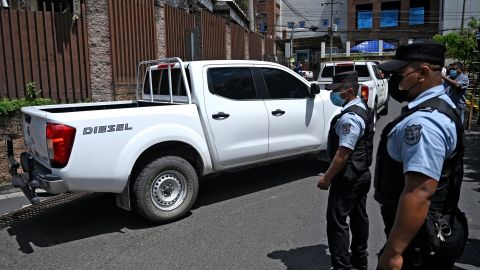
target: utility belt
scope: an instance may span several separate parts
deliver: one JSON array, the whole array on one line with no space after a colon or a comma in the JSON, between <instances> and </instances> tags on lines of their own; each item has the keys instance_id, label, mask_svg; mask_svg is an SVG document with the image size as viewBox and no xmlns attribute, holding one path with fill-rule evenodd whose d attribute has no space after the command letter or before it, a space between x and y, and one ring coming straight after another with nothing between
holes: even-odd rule
<instances>
[{"instance_id":1,"label":"utility belt","mask_svg":"<svg viewBox=\"0 0 480 270\"><path fill-rule=\"evenodd\" d=\"M455 256L456 260L463 253L463 249L468 238L468 223L464 213L457 208L451 211L442 212L434 210L429 210L426 220L423 226L424 233L426 238L424 244L427 243L426 249L430 255L441 256Z\"/></svg>"},{"instance_id":2,"label":"utility belt","mask_svg":"<svg viewBox=\"0 0 480 270\"><path fill-rule=\"evenodd\" d=\"M409 264L420 269L424 269L424 263L435 261L437 257L440 261L449 261L454 262L462 255L468 236L468 224L464 213L457 208L450 211L445 211L441 212L436 210L429 210L425 222L417 234L403 253L404 260L407 260ZM396 207L392 207L382 206L382 213L385 222L387 235L389 234L395 218Z\"/></svg>"}]
</instances>

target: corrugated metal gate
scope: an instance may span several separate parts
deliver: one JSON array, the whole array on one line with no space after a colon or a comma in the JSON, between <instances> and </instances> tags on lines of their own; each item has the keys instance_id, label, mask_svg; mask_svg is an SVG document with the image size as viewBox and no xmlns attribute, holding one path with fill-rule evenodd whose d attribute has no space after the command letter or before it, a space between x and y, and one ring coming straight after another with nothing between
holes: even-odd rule
<instances>
[{"instance_id":1,"label":"corrugated metal gate","mask_svg":"<svg viewBox=\"0 0 480 270\"><path fill-rule=\"evenodd\" d=\"M235 24L231 24L231 59L237 60L241 60L245 59L245 35L246 29L239 25Z\"/></svg>"},{"instance_id":2,"label":"corrugated metal gate","mask_svg":"<svg viewBox=\"0 0 480 270\"><path fill-rule=\"evenodd\" d=\"M208 12L202 10L201 13L202 45L202 59L209 60L226 59L226 24L225 20Z\"/></svg>"},{"instance_id":3,"label":"corrugated metal gate","mask_svg":"<svg viewBox=\"0 0 480 270\"><path fill-rule=\"evenodd\" d=\"M187 46L186 41L190 34L194 30L195 26L195 16L184 11L173 7L165 4L165 14L166 36L166 57L179 57L183 60L191 60L191 53L187 52Z\"/></svg>"},{"instance_id":4,"label":"corrugated metal gate","mask_svg":"<svg viewBox=\"0 0 480 270\"><path fill-rule=\"evenodd\" d=\"M132 84L136 82L136 70L137 64L141 61L155 59L156 55L155 21L154 14L154 0L109 0L109 11L112 57L112 66L113 80L114 84Z\"/></svg>"},{"instance_id":5,"label":"corrugated metal gate","mask_svg":"<svg viewBox=\"0 0 480 270\"><path fill-rule=\"evenodd\" d=\"M81 13L78 18L60 3L44 2L39 7L40 11L8 10L0 10L0 98L19 98L25 96L26 84L32 81L36 82L37 89L42 89L41 96L58 100L64 102L76 102L91 98L88 43L87 29L85 17L85 4L81 3Z\"/></svg>"},{"instance_id":6,"label":"corrugated metal gate","mask_svg":"<svg viewBox=\"0 0 480 270\"><path fill-rule=\"evenodd\" d=\"M249 58L253 60L262 60L262 42L261 44L262 37L261 35L256 33L250 32L249 35Z\"/></svg>"}]
</instances>

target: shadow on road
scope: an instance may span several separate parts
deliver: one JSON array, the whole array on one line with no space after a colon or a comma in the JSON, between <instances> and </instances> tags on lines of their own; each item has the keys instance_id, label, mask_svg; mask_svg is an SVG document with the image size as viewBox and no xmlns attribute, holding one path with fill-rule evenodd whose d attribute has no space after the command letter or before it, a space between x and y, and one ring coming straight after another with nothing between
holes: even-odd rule
<instances>
[{"instance_id":1,"label":"shadow on road","mask_svg":"<svg viewBox=\"0 0 480 270\"><path fill-rule=\"evenodd\" d=\"M122 233L123 228L133 230L153 227L158 225L147 222L141 218L134 212L128 212L116 207L113 194L70 193L56 196L48 199L35 206L31 206L0 216L0 230L7 230L10 236L15 236L19 246L19 250L27 254L35 252L32 246L40 247L48 247L68 242L111 233ZM201 207L280 185L318 174L326 168L322 163L312 158L303 158L235 173L229 173L215 177L210 177L201 182L199 196L195 207Z\"/></svg>"},{"instance_id":2,"label":"shadow on road","mask_svg":"<svg viewBox=\"0 0 480 270\"><path fill-rule=\"evenodd\" d=\"M154 225L146 222L133 213L121 210L115 206L114 197L110 195L102 194L81 194L67 194L44 201L38 205L25 208L0 217L0 229L6 229L10 236L15 236L19 246L19 250L28 254L34 252L32 244L38 247L46 247L77 240L92 237L103 234L121 232L123 228L136 229L146 228Z\"/></svg>"},{"instance_id":3,"label":"shadow on road","mask_svg":"<svg viewBox=\"0 0 480 270\"><path fill-rule=\"evenodd\" d=\"M474 125L477 128L472 132L466 134L465 139L465 145L464 168L464 177L469 178L464 182L475 182L480 183L480 157L478 154L480 151L480 127L477 127ZM476 187L478 188L474 188L475 191L480 192L480 187Z\"/></svg>"},{"instance_id":4,"label":"shadow on road","mask_svg":"<svg viewBox=\"0 0 480 270\"><path fill-rule=\"evenodd\" d=\"M199 196L196 204L193 208L197 208L234 198L247 194L270 188L298 180L308 177L315 176L324 171L328 168L328 164L311 157L296 159L243 171L232 173L227 173L214 177L210 177L202 180L200 184Z\"/></svg>"},{"instance_id":5,"label":"shadow on road","mask_svg":"<svg viewBox=\"0 0 480 270\"><path fill-rule=\"evenodd\" d=\"M287 250L280 250L272 252L267 255L269 258L282 261L286 267L290 270L298 269L307 270L329 269L331 264L330 260L330 256L326 252L328 247L324 245L317 245L315 246L310 246Z\"/></svg>"}]
</instances>

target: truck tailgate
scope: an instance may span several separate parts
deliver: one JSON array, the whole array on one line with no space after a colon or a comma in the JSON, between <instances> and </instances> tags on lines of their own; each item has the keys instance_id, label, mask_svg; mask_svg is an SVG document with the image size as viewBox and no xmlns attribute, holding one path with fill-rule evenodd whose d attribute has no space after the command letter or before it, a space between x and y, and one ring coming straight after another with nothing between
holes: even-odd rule
<instances>
[{"instance_id":1,"label":"truck tailgate","mask_svg":"<svg viewBox=\"0 0 480 270\"><path fill-rule=\"evenodd\" d=\"M46 141L46 113L32 107L22 108L23 118L23 131L25 143L28 152L29 152L33 155L35 159L47 168L51 168L50 167L48 152Z\"/></svg>"}]
</instances>

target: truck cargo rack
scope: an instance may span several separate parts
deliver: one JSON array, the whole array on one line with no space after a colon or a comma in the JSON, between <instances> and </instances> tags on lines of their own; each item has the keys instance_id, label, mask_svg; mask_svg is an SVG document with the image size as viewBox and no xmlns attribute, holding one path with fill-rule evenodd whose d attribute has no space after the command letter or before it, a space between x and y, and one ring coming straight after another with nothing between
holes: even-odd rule
<instances>
[{"instance_id":1,"label":"truck cargo rack","mask_svg":"<svg viewBox=\"0 0 480 270\"><path fill-rule=\"evenodd\" d=\"M176 56L172 58L164 58L156 60L143 61L139 63L137 70L136 95L137 101L141 100L148 101L142 98L144 86L145 79L147 75L148 77L150 98L149 101L152 102L156 102L161 101L165 102L165 100L159 100L154 98L154 94L152 82L152 68L160 67L162 65L167 68L168 72L168 76L169 98L167 102L174 104L174 99L172 83L172 70L177 64L185 87L186 96L188 104L192 104L191 93L190 87L187 78L185 70L185 66L182 60Z\"/></svg>"}]
</instances>

